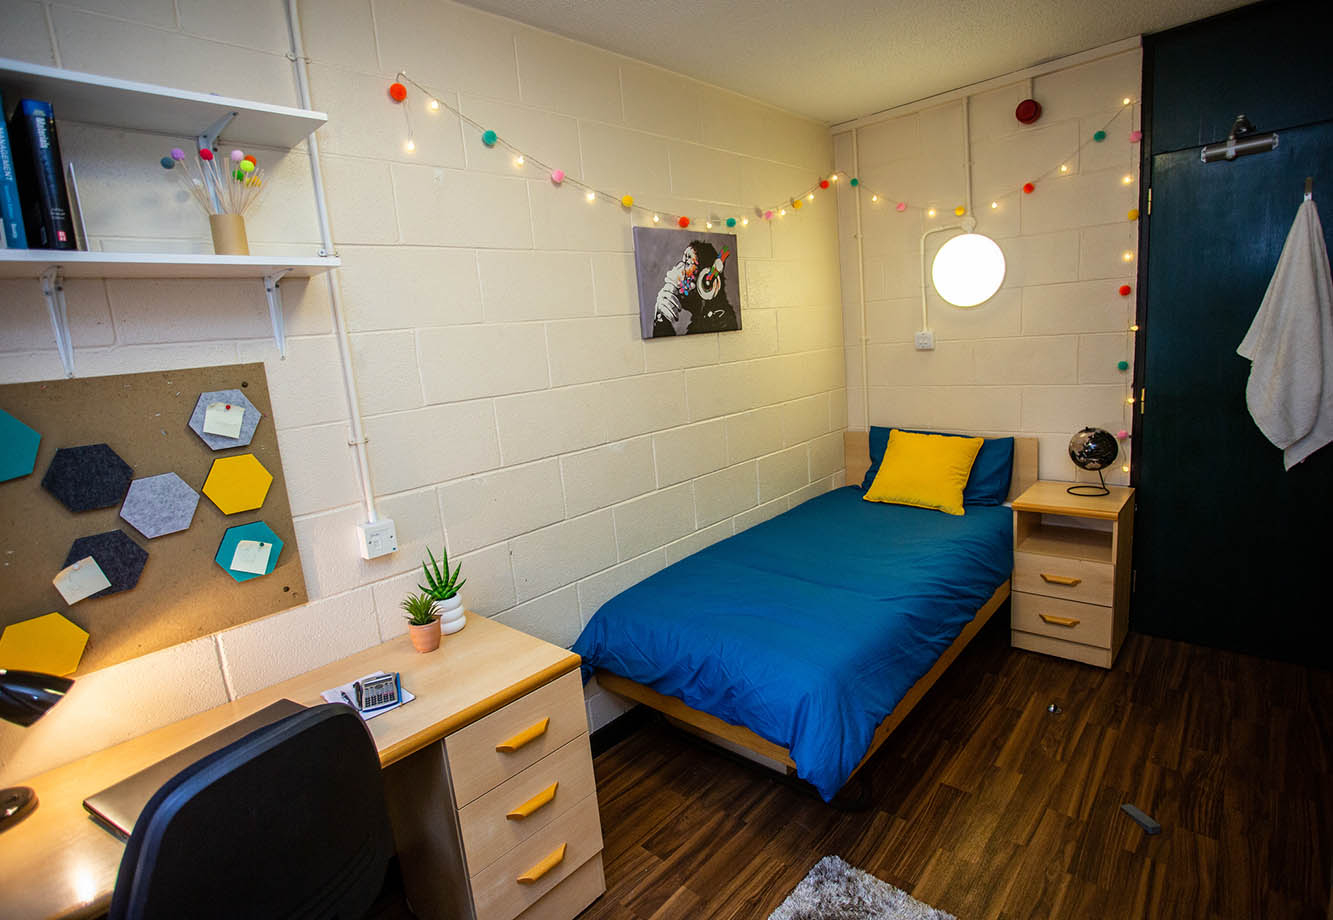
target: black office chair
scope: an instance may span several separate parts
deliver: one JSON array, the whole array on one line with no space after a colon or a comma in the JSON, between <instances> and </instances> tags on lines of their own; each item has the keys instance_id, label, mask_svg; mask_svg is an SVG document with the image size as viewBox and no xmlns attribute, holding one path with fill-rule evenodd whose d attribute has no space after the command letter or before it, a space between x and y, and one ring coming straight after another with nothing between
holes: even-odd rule
<instances>
[{"instance_id":1,"label":"black office chair","mask_svg":"<svg viewBox=\"0 0 1333 920\"><path fill-rule=\"evenodd\" d=\"M356 920L368 916L406 916L377 753L367 728L353 709L338 703L310 708L255 731L190 766L168 781L150 800L135 825L121 862L109 914L111 920L282 918Z\"/></svg>"}]
</instances>

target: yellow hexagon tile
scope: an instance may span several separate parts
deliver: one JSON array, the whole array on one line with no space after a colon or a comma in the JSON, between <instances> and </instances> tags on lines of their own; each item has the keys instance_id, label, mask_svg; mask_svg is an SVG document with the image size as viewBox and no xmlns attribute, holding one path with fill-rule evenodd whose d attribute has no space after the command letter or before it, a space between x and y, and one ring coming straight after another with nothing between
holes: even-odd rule
<instances>
[{"instance_id":1,"label":"yellow hexagon tile","mask_svg":"<svg viewBox=\"0 0 1333 920\"><path fill-rule=\"evenodd\" d=\"M9 625L0 636L0 669L25 670L61 676L71 674L77 669L89 637L88 633L57 612Z\"/></svg>"},{"instance_id":2,"label":"yellow hexagon tile","mask_svg":"<svg viewBox=\"0 0 1333 920\"><path fill-rule=\"evenodd\" d=\"M201 491L224 513L228 515L261 508L274 478L252 453L215 460Z\"/></svg>"}]
</instances>

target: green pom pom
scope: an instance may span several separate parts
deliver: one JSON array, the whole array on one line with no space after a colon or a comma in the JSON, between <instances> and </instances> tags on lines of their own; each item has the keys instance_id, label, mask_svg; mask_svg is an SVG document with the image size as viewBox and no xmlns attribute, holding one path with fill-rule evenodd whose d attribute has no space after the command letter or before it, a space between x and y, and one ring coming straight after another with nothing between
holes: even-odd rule
<instances>
[{"instance_id":1,"label":"green pom pom","mask_svg":"<svg viewBox=\"0 0 1333 920\"><path fill-rule=\"evenodd\" d=\"M1105 140L1108 134L1103 130L1099 130L1093 134L1093 140L1097 142L1101 142Z\"/></svg>"},{"instance_id":2,"label":"green pom pom","mask_svg":"<svg viewBox=\"0 0 1333 920\"><path fill-rule=\"evenodd\" d=\"M1117 363L1118 370L1123 371L1127 371L1129 367L1128 361L1122 360Z\"/></svg>"},{"instance_id":3,"label":"green pom pom","mask_svg":"<svg viewBox=\"0 0 1333 920\"><path fill-rule=\"evenodd\" d=\"M726 219L726 226L730 228L736 226L736 220L733 216Z\"/></svg>"},{"instance_id":4,"label":"green pom pom","mask_svg":"<svg viewBox=\"0 0 1333 920\"><path fill-rule=\"evenodd\" d=\"M482 140L485 145L489 147L493 147L497 143L498 137L495 131L491 130L487 130L482 135Z\"/></svg>"},{"instance_id":5,"label":"green pom pom","mask_svg":"<svg viewBox=\"0 0 1333 920\"><path fill-rule=\"evenodd\" d=\"M859 185L859 179L854 177L849 180L850 186L855 187Z\"/></svg>"}]
</instances>

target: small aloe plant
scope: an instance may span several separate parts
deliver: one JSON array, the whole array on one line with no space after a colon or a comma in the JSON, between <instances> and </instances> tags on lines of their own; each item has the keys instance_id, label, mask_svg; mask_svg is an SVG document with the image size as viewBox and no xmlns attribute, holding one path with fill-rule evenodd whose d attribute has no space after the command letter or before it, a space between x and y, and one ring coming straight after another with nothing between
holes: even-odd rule
<instances>
[{"instance_id":1,"label":"small aloe plant","mask_svg":"<svg viewBox=\"0 0 1333 920\"><path fill-rule=\"evenodd\" d=\"M426 581L425 585L418 584L419 589L436 602L448 600L456 596L467 579L460 579L461 563L456 566L450 575L449 562L446 548L442 548L441 563L437 561L428 547L429 564L423 562L423 571Z\"/></svg>"},{"instance_id":2,"label":"small aloe plant","mask_svg":"<svg viewBox=\"0 0 1333 920\"><path fill-rule=\"evenodd\" d=\"M410 624L416 626L427 626L439 618L435 600L426 594L410 594L400 603Z\"/></svg>"}]
</instances>

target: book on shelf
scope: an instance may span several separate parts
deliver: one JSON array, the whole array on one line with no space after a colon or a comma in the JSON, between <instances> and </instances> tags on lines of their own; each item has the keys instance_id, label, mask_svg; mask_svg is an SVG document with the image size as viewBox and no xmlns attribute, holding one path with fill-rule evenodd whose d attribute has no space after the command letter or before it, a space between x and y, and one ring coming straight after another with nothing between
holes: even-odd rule
<instances>
[{"instance_id":1,"label":"book on shelf","mask_svg":"<svg viewBox=\"0 0 1333 920\"><path fill-rule=\"evenodd\" d=\"M75 250L77 246L51 104L39 100L21 99L8 125L28 246L33 248Z\"/></svg>"},{"instance_id":2,"label":"book on shelf","mask_svg":"<svg viewBox=\"0 0 1333 920\"><path fill-rule=\"evenodd\" d=\"M0 93L0 225L0 248L25 249L27 245L14 161L5 120L4 94Z\"/></svg>"}]
</instances>

